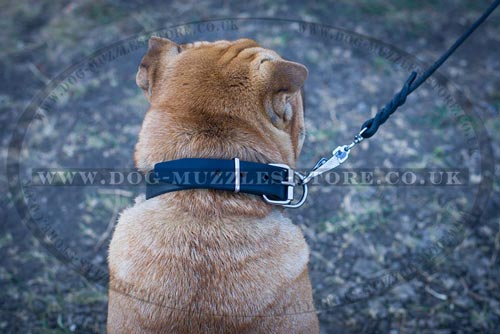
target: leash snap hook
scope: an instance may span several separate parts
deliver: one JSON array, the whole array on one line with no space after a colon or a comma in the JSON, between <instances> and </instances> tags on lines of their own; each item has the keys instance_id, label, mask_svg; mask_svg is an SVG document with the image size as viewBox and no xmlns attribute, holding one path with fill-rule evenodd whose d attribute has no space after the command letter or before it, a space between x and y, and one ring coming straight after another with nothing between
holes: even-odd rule
<instances>
[{"instance_id":1,"label":"leash snap hook","mask_svg":"<svg viewBox=\"0 0 500 334\"><path fill-rule=\"evenodd\" d=\"M313 179L313 178L318 176L337 167L341 164L347 160L349 153L350 148L351 145L338 146L335 150L332 151L332 157L328 159L323 158L318 161L315 166L309 173L302 181L305 185Z\"/></svg>"}]
</instances>

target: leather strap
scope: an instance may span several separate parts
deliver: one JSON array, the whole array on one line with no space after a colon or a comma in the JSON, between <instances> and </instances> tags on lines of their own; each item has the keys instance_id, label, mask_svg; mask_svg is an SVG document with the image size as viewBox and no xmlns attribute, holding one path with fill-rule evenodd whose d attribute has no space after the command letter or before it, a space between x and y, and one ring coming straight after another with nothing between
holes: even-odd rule
<instances>
[{"instance_id":1,"label":"leather strap","mask_svg":"<svg viewBox=\"0 0 500 334\"><path fill-rule=\"evenodd\" d=\"M191 189L213 189L267 196L271 200L285 201L290 199L290 188L293 184L293 172L287 165L272 165L245 161L216 159L186 158L158 163L154 166L154 171L149 173L147 177L146 194L146 199L170 192ZM239 174L237 172L239 164Z\"/></svg>"}]
</instances>

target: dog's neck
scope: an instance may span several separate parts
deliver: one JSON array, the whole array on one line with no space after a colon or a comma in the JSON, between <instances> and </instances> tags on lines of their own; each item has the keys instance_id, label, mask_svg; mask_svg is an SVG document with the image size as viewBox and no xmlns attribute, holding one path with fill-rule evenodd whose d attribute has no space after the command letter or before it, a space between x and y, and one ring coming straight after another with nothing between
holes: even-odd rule
<instances>
[{"instance_id":1,"label":"dog's neck","mask_svg":"<svg viewBox=\"0 0 500 334\"><path fill-rule=\"evenodd\" d=\"M153 170L154 164L159 162L184 158L206 158L229 159L237 157L241 160L264 163L277 162L289 162L271 139L268 143L263 142L267 137L255 132L253 128L245 127L245 123L229 116L223 118L219 117L215 120L206 115L187 116L151 109L146 116L139 137L139 141L136 146L135 158L136 166L143 171ZM214 190L188 190L179 192L164 194L160 196L189 212L199 218L218 218L230 216L243 216L264 217L272 211L273 206L266 203L259 196Z\"/></svg>"}]
</instances>

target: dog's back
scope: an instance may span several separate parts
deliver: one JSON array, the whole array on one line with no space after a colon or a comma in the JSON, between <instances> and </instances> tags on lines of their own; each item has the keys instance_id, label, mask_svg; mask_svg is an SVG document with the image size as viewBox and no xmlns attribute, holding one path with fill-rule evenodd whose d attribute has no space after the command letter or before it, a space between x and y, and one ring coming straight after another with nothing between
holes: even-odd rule
<instances>
[{"instance_id":1,"label":"dog's back","mask_svg":"<svg viewBox=\"0 0 500 334\"><path fill-rule=\"evenodd\" d=\"M300 230L277 211L262 219L243 219L236 217L227 217L220 220L200 220L169 206L165 199L155 198L137 204L122 213L110 247L110 309L108 327L114 333L267 333L283 332L298 333L297 328L309 328L313 333L317 323L313 305L304 301L303 295L311 290L307 272L308 248Z\"/></svg>"}]
</instances>

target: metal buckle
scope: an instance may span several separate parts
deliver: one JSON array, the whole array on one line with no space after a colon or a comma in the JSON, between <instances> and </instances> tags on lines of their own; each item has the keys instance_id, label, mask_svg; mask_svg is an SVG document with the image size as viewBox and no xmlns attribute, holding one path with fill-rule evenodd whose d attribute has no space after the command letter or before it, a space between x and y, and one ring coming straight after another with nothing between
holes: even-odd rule
<instances>
[{"instance_id":1,"label":"metal buckle","mask_svg":"<svg viewBox=\"0 0 500 334\"><path fill-rule=\"evenodd\" d=\"M287 169L288 173L287 181L282 181L281 184L288 186L287 193L287 200L273 200L269 199L266 195L262 195L264 200L269 204L278 205L289 208L297 208L303 205L308 195L308 191L307 184L302 182L305 177L300 173L295 171L286 164L275 164L271 163L270 165L281 167ZM293 203L294 197L295 177L299 178L299 184L303 187L303 191L302 196L297 202Z\"/></svg>"}]
</instances>

